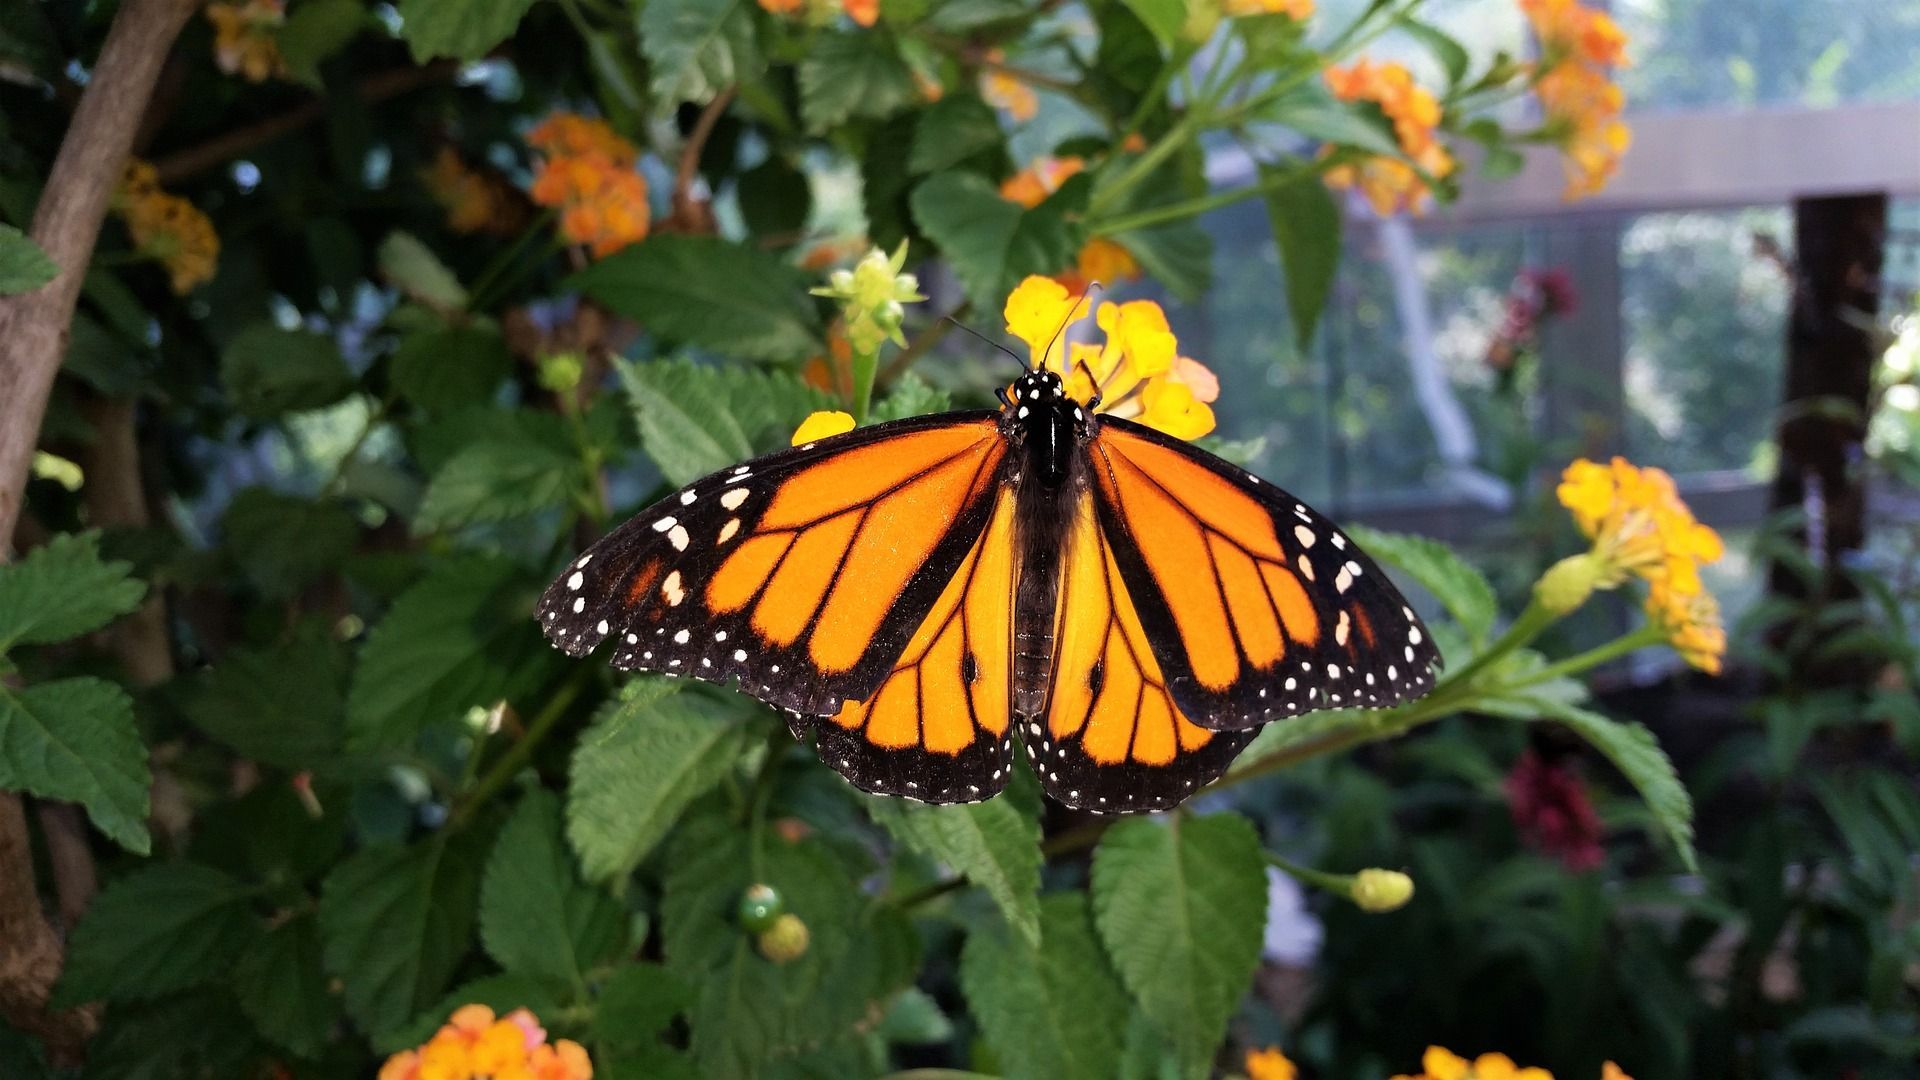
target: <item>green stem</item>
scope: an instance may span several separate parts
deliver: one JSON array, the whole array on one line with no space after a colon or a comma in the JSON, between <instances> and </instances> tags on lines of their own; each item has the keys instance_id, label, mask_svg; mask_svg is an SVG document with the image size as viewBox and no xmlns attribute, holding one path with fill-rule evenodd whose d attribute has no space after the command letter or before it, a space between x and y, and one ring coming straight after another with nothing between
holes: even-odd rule
<instances>
[{"instance_id":1,"label":"green stem","mask_svg":"<svg viewBox=\"0 0 1920 1080\"><path fill-rule=\"evenodd\" d=\"M573 673L551 697L529 725L521 738L508 748L463 799L449 821L449 829L457 829L471 822L478 810L510 783L527 764L534 752L550 733L567 710L585 689L592 677L594 669L591 665L578 665Z\"/></svg>"},{"instance_id":2,"label":"green stem","mask_svg":"<svg viewBox=\"0 0 1920 1080\"><path fill-rule=\"evenodd\" d=\"M1253 198L1262 196L1323 172L1344 160L1344 155L1336 153L1264 178L1254 184L1185 201L1119 215L1102 221L1096 218L1090 220L1089 229L1094 235L1114 235L1198 216Z\"/></svg>"},{"instance_id":3,"label":"green stem","mask_svg":"<svg viewBox=\"0 0 1920 1080\"><path fill-rule=\"evenodd\" d=\"M1185 114L1116 178L1091 196L1086 212L1088 219L1096 219L1128 190L1146 178L1197 133L1200 126L1200 116L1190 111Z\"/></svg>"},{"instance_id":4,"label":"green stem","mask_svg":"<svg viewBox=\"0 0 1920 1080\"><path fill-rule=\"evenodd\" d=\"M494 257L484 269L469 292L468 311L482 312L496 299L496 295L517 282L525 270L508 276L508 271L515 267L530 245L543 236L555 217L555 211L548 209L542 211L505 250Z\"/></svg>"},{"instance_id":5,"label":"green stem","mask_svg":"<svg viewBox=\"0 0 1920 1080\"><path fill-rule=\"evenodd\" d=\"M1350 897L1354 879L1352 875L1339 875L1300 865L1272 852L1266 852L1266 862L1302 883L1345 897Z\"/></svg>"},{"instance_id":6,"label":"green stem","mask_svg":"<svg viewBox=\"0 0 1920 1080\"><path fill-rule=\"evenodd\" d=\"M1531 599L1528 606L1499 639L1482 651L1460 669L1450 672L1442 679L1436 693L1451 687L1463 687L1496 660L1531 642L1558 617L1546 609L1537 599Z\"/></svg>"},{"instance_id":7,"label":"green stem","mask_svg":"<svg viewBox=\"0 0 1920 1080\"><path fill-rule=\"evenodd\" d=\"M1503 691L1520 689L1584 671L1640 649L1661 644L1666 640L1666 634L1657 626L1649 624L1609 642L1531 672L1523 680L1498 687Z\"/></svg>"},{"instance_id":8,"label":"green stem","mask_svg":"<svg viewBox=\"0 0 1920 1080\"><path fill-rule=\"evenodd\" d=\"M856 424L864 423L868 415L878 364L878 348L871 351L854 351L851 361L853 381L851 411Z\"/></svg>"},{"instance_id":9,"label":"green stem","mask_svg":"<svg viewBox=\"0 0 1920 1080\"><path fill-rule=\"evenodd\" d=\"M750 873L755 881L761 881L763 860L762 854L766 817L780 760L791 739L787 732L776 724L767 741L764 757L747 798L745 810L749 836L749 853Z\"/></svg>"}]
</instances>

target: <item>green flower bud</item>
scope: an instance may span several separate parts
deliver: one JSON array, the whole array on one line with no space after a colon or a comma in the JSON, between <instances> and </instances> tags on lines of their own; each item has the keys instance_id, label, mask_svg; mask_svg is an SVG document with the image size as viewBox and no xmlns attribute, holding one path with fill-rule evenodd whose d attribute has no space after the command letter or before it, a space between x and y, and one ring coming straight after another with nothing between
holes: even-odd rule
<instances>
[{"instance_id":1,"label":"green flower bud","mask_svg":"<svg viewBox=\"0 0 1920 1080\"><path fill-rule=\"evenodd\" d=\"M1604 577L1604 567L1590 552L1566 557L1548 569L1534 586L1534 596L1544 610L1556 617L1563 616L1583 605Z\"/></svg>"},{"instance_id":2,"label":"green flower bud","mask_svg":"<svg viewBox=\"0 0 1920 1080\"><path fill-rule=\"evenodd\" d=\"M1355 873L1349 894L1356 906L1369 913L1384 913L1396 910L1410 901L1414 892L1414 881L1404 872L1375 868L1368 868Z\"/></svg>"},{"instance_id":3,"label":"green flower bud","mask_svg":"<svg viewBox=\"0 0 1920 1080\"><path fill-rule=\"evenodd\" d=\"M777 916L772 925L758 936L758 949L764 957L775 964L786 964L800 958L807 950L810 937L806 924L796 915L785 913Z\"/></svg>"},{"instance_id":4,"label":"green flower bud","mask_svg":"<svg viewBox=\"0 0 1920 1080\"><path fill-rule=\"evenodd\" d=\"M538 378L540 385L549 392L560 393L571 391L579 385L584 371L584 359L576 352L561 352L542 357L539 363Z\"/></svg>"},{"instance_id":5,"label":"green flower bud","mask_svg":"<svg viewBox=\"0 0 1920 1080\"><path fill-rule=\"evenodd\" d=\"M777 891L769 885L757 883L748 887L743 893L738 903L737 916L740 926L748 932L758 934L770 930L783 911L783 899Z\"/></svg>"}]
</instances>

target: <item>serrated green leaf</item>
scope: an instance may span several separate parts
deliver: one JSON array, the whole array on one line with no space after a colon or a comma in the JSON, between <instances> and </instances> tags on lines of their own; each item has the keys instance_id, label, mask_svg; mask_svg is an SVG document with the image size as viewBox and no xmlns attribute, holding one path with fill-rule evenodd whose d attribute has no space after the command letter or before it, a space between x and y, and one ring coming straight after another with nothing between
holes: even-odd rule
<instances>
[{"instance_id":1,"label":"serrated green leaf","mask_svg":"<svg viewBox=\"0 0 1920 1080\"><path fill-rule=\"evenodd\" d=\"M655 335L744 359L797 360L821 349L818 315L805 296L804 283L797 272L769 253L712 237L660 235L616 253L570 279L570 284L618 313L635 319Z\"/></svg>"},{"instance_id":2,"label":"serrated green leaf","mask_svg":"<svg viewBox=\"0 0 1920 1080\"><path fill-rule=\"evenodd\" d=\"M94 825L125 849L144 856L150 848L147 820L151 780L146 751L135 726L132 701L121 688L94 677L78 677L33 685L17 691L0 687L0 790L24 791L39 797L82 803Z\"/></svg>"},{"instance_id":3,"label":"serrated green leaf","mask_svg":"<svg viewBox=\"0 0 1920 1080\"><path fill-rule=\"evenodd\" d=\"M704 105L727 86L756 77L765 65L756 41L750 0L650 0L638 13L641 49L652 71L652 89L666 106L687 100Z\"/></svg>"},{"instance_id":4,"label":"serrated green leaf","mask_svg":"<svg viewBox=\"0 0 1920 1080\"><path fill-rule=\"evenodd\" d=\"M465 60L477 60L514 33L521 19L532 6L533 0L399 0L401 35L408 43L412 57L417 64L441 56Z\"/></svg>"},{"instance_id":5,"label":"serrated green leaf","mask_svg":"<svg viewBox=\"0 0 1920 1080\"><path fill-rule=\"evenodd\" d=\"M541 639L532 612L536 588L513 564L497 559L467 557L444 561L400 596L368 636L350 687L348 701L348 742L352 748L371 748L404 744L431 722L459 717L470 707L511 699L543 684L557 665L552 652Z\"/></svg>"},{"instance_id":6,"label":"serrated green leaf","mask_svg":"<svg viewBox=\"0 0 1920 1080\"><path fill-rule=\"evenodd\" d=\"M1184 0L1124 0L1125 4L1155 36L1164 44L1179 40L1187 19L1187 6Z\"/></svg>"},{"instance_id":7,"label":"serrated green leaf","mask_svg":"<svg viewBox=\"0 0 1920 1080\"><path fill-rule=\"evenodd\" d=\"M885 118L917 100L919 91L911 69L903 60L890 34L873 30L843 33L827 31L814 38L798 70L802 117L809 132L824 133L854 117Z\"/></svg>"},{"instance_id":8,"label":"serrated green leaf","mask_svg":"<svg viewBox=\"0 0 1920 1080\"><path fill-rule=\"evenodd\" d=\"M130 563L103 560L98 553L99 532L92 531L79 534L60 534L14 563L0 564L0 655L16 646L56 643L95 630L139 607L146 586L130 577Z\"/></svg>"},{"instance_id":9,"label":"serrated green leaf","mask_svg":"<svg viewBox=\"0 0 1920 1080\"><path fill-rule=\"evenodd\" d=\"M619 365L621 379L632 403L642 444L668 481L679 486L787 443L794 428L813 410L827 407L828 398L789 375L757 371L739 366L713 367L678 361Z\"/></svg>"},{"instance_id":10,"label":"serrated green leaf","mask_svg":"<svg viewBox=\"0 0 1920 1080\"><path fill-rule=\"evenodd\" d=\"M898 996L875 1030L878 1035L890 1043L913 1045L936 1045L946 1043L952 1039L956 1027L933 996L917 987L910 987Z\"/></svg>"},{"instance_id":11,"label":"serrated green leaf","mask_svg":"<svg viewBox=\"0 0 1920 1080\"><path fill-rule=\"evenodd\" d=\"M408 847L386 846L367 848L338 865L326 878L318 908L327 970L344 983L343 1001L347 1012L366 1032L376 1033L400 1026L437 999L471 944L483 847L475 830L434 837Z\"/></svg>"},{"instance_id":12,"label":"serrated green leaf","mask_svg":"<svg viewBox=\"0 0 1920 1080\"><path fill-rule=\"evenodd\" d=\"M0 222L0 296L13 295L34 290L54 280L60 269L42 249L17 228Z\"/></svg>"},{"instance_id":13,"label":"serrated green leaf","mask_svg":"<svg viewBox=\"0 0 1920 1080\"><path fill-rule=\"evenodd\" d=\"M1119 822L1104 835L1094 856L1091 877L1095 921L1115 967L1142 1011L1178 1049L1183 1059L1193 1065L1206 1061L1224 1037L1227 1022L1248 988L1259 959L1267 897L1265 864L1258 838L1248 820L1229 813L1204 817L1132 818Z\"/></svg>"},{"instance_id":14,"label":"serrated green leaf","mask_svg":"<svg viewBox=\"0 0 1920 1080\"><path fill-rule=\"evenodd\" d=\"M368 20L368 12L360 0L308 0L294 6L276 38L290 78L318 90L322 85L318 66L353 40Z\"/></svg>"},{"instance_id":15,"label":"serrated green leaf","mask_svg":"<svg viewBox=\"0 0 1920 1080\"><path fill-rule=\"evenodd\" d=\"M1309 349L1340 265L1342 241L1342 216L1336 201L1318 177L1308 176L1271 190L1265 197L1272 229L1280 256L1285 289L1297 347L1303 352ZM1262 178L1274 175L1275 167L1261 166Z\"/></svg>"},{"instance_id":16,"label":"serrated green leaf","mask_svg":"<svg viewBox=\"0 0 1920 1080\"><path fill-rule=\"evenodd\" d=\"M518 518L565 506L584 482L584 470L579 457L545 445L523 440L497 440L474 443L458 453L432 476L412 527L417 535L479 523Z\"/></svg>"},{"instance_id":17,"label":"serrated green leaf","mask_svg":"<svg viewBox=\"0 0 1920 1080\"><path fill-rule=\"evenodd\" d=\"M408 399L430 410L450 410L491 401L503 380L511 373L512 359L502 335L496 330L470 325L417 331L402 339L390 361L390 380L394 389Z\"/></svg>"},{"instance_id":18,"label":"serrated green leaf","mask_svg":"<svg viewBox=\"0 0 1920 1080\"><path fill-rule=\"evenodd\" d=\"M1125 992L1096 935L1085 893L1053 893L1041 900L1041 944L1037 949L1011 930L992 925L970 933L961 953L960 984L970 1010L1004 1069L1006 1080L1109 1080L1117 1074L1122 1046L1119 1034L1126 1029L1130 1010Z\"/></svg>"},{"instance_id":19,"label":"serrated green leaf","mask_svg":"<svg viewBox=\"0 0 1920 1080\"><path fill-rule=\"evenodd\" d=\"M1211 286L1212 238L1195 221L1187 221L1144 229L1131 230L1112 238L1131 253L1146 274L1163 285L1177 298L1187 302L1197 302Z\"/></svg>"},{"instance_id":20,"label":"serrated green leaf","mask_svg":"<svg viewBox=\"0 0 1920 1080\"><path fill-rule=\"evenodd\" d=\"M317 917L303 913L277 926L255 939L239 957L233 968L233 989L240 1009L263 1036L299 1056L317 1056L325 1046L340 1011L339 1000L330 992L322 961L322 947Z\"/></svg>"},{"instance_id":21,"label":"serrated green leaf","mask_svg":"<svg viewBox=\"0 0 1920 1080\"><path fill-rule=\"evenodd\" d=\"M506 970L584 990L587 971L603 958L624 930L623 912L607 892L585 886L562 835L562 816L559 798L542 788L528 791L495 843L482 884L479 917L481 940L489 955Z\"/></svg>"},{"instance_id":22,"label":"serrated green leaf","mask_svg":"<svg viewBox=\"0 0 1920 1080\"><path fill-rule=\"evenodd\" d=\"M221 378L237 410L248 417L266 419L289 412L315 409L337 402L351 390L354 382L333 339L325 335L303 330L285 330L271 324L257 324L239 332L222 353Z\"/></svg>"},{"instance_id":23,"label":"serrated green leaf","mask_svg":"<svg viewBox=\"0 0 1920 1080\"><path fill-rule=\"evenodd\" d=\"M871 815L904 846L944 863L987 892L1011 926L1031 944L1039 944L1039 887L1042 862L1039 825L1002 798L964 805L936 806L886 798L867 799Z\"/></svg>"},{"instance_id":24,"label":"serrated green leaf","mask_svg":"<svg viewBox=\"0 0 1920 1080\"><path fill-rule=\"evenodd\" d=\"M214 667L194 678L183 703L188 718L200 729L246 757L289 770L309 769L338 753L343 737L347 659L344 648L317 622L302 625L285 644L232 650Z\"/></svg>"},{"instance_id":25,"label":"serrated green leaf","mask_svg":"<svg viewBox=\"0 0 1920 1080\"><path fill-rule=\"evenodd\" d=\"M1374 717L1383 714L1370 710L1329 709L1313 711L1281 722L1266 724L1229 767L1229 775L1237 774L1250 767L1262 764L1266 758L1296 746L1308 743L1330 733L1371 723Z\"/></svg>"},{"instance_id":26,"label":"serrated green leaf","mask_svg":"<svg viewBox=\"0 0 1920 1080\"><path fill-rule=\"evenodd\" d=\"M1073 264L1084 230L1066 217L1083 209L1088 189L1084 177L1075 177L1039 207L1027 210L1001 197L996 186L978 173L944 172L929 178L914 189L909 199L916 225L938 244L978 309L999 311L1011 286L1026 275L1055 273Z\"/></svg>"},{"instance_id":27,"label":"serrated green leaf","mask_svg":"<svg viewBox=\"0 0 1920 1080\"><path fill-rule=\"evenodd\" d=\"M431 248L410 233L397 230L387 236L378 250L377 259L380 272L387 280L413 299L430 307L444 311L462 309L468 301L467 292L454 274Z\"/></svg>"},{"instance_id":28,"label":"serrated green leaf","mask_svg":"<svg viewBox=\"0 0 1920 1080\"><path fill-rule=\"evenodd\" d=\"M338 568L352 552L359 540L359 524L349 509L338 502L314 501L261 488L246 488L234 496L222 521L227 547L249 581L264 594L275 597L290 596L314 580Z\"/></svg>"},{"instance_id":29,"label":"serrated green leaf","mask_svg":"<svg viewBox=\"0 0 1920 1080\"><path fill-rule=\"evenodd\" d=\"M951 410L953 406L952 395L945 390L934 386L915 373L909 371L895 382L887 396L875 404L869 415L869 423L879 423Z\"/></svg>"},{"instance_id":30,"label":"serrated green leaf","mask_svg":"<svg viewBox=\"0 0 1920 1080\"><path fill-rule=\"evenodd\" d=\"M652 851L688 804L727 774L752 739L741 709L726 707L705 696L675 693L676 685L661 677L630 682L619 701L583 735L573 758L567 809L567 833L589 879L600 880L625 875Z\"/></svg>"},{"instance_id":31,"label":"serrated green leaf","mask_svg":"<svg viewBox=\"0 0 1920 1080\"><path fill-rule=\"evenodd\" d=\"M1396 26L1416 39L1440 62L1448 80L1449 86L1457 86L1466 76L1470 62L1468 51L1449 34L1432 25L1413 18L1400 18Z\"/></svg>"},{"instance_id":32,"label":"serrated green leaf","mask_svg":"<svg viewBox=\"0 0 1920 1080\"><path fill-rule=\"evenodd\" d=\"M248 908L248 888L225 874L195 863L179 861L151 865L109 885L90 905L74 931L54 999L63 1007L90 1001L143 1001L227 977L231 962L258 932L258 923Z\"/></svg>"},{"instance_id":33,"label":"serrated green leaf","mask_svg":"<svg viewBox=\"0 0 1920 1080\"><path fill-rule=\"evenodd\" d=\"M1633 785L1690 873L1699 873L1697 855L1693 846L1692 805L1690 795L1652 732L1638 723L1623 723L1552 697L1537 697L1538 716L1565 724L1606 756Z\"/></svg>"},{"instance_id":34,"label":"serrated green leaf","mask_svg":"<svg viewBox=\"0 0 1920 1080\"><path fill-rule=\"evenodd\" d=\"M698 998L697 988L662 965L640 962L621 966L599 988L591 1029L594 1040L604 1045L624 1047L648 1044L679 1015L685 1012Z\"/></svg>"},{"instance_id":35,"label":"serrated green leaf","mask_svg":"<svg viewBox=\"0 0 1920 1080\"><path fill-rule=\"evenodd\" d=\"M952 93L937 101L918 117L908 158L908 168L915 174L932 173L952 167L975 156L1004 146L1005 138L996 111L976 95L968 93Z\"/></svg>"},{"instance_id":36,"label":"serrated green leaf","mask_svg":"<svg viewBox=\"0 0 1920 1080\"><path fill-rule=\"evenodd\" d=\"M1485 639L1498 613L1497 597L1487 578L1443 544L1423 537L1385 532L1357 525L1346 531L1374 558L1406 573L1434 596L1476 644Z\"/></svg>"}]
</instances>

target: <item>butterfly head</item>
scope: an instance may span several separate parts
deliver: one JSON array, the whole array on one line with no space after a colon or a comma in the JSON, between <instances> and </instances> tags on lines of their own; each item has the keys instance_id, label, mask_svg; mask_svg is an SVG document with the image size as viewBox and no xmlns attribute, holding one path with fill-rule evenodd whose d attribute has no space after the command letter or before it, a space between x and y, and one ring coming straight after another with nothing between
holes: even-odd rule
<instances>
[{"instance_id":1,"label":"butterfly head","mask_svg":"<svg viewBox=\"0 0 1920 1080\"><path fill-rule=\"evenodd\" d=\"M1051 370L1040 369L1027 372L998 394L1002 403L1002 430L1023 443L1037 472L1048 487L1065 481L1070 469L1070 458L1078 442L1092 436L1093 423L1091 410L1068 396L1061 378Z\"/></svg>"}]
</instances>

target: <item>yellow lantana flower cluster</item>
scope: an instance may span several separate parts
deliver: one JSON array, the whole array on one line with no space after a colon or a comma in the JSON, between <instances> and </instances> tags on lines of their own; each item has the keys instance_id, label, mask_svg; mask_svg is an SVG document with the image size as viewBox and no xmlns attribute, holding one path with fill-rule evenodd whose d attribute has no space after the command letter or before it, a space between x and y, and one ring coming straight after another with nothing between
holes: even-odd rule
<instances>
[{"instance_id":1,"label":"yellow lantana flower cluster","mask_svg":"<svg viewBox=\"0 0 1920 1080\"><path fill-rule=\"evenodd\" d=\"M1197 361L1179 355L1177 341L1160 306L1152 301L1101 302L1093 314L1106 337L1104 344L1066 343L1065 327L1087 316L1090 303L1053 279L1036 275L1026 278L1009 296L1004 311L1007 332L1028 344L1035 363L1062 376L1070 396L1083 403L1091 400L1097 388L1101 398L1097 412L1138 421L1182 439L1195 439L1211 431L1216 424L1210 403L1218 398L1219 384L1213 373Z\"/></svg>"},{"instance_id":2,"label":"yellow lantana flower cluster","mask_svg":"<svg viewBox=\"0 0 1920 1080\"><path fill-rule=\"evenodd\" d=\"M1405 66L1392 62L1377 63L1363 59L1347 67L1329 66L1324 77L1335 98L1345 102L1366 101L1376 103L1392 124L1404 159L1375 155L1357 163L1337 165L1326 172L1326 183L1337 189L1358 188L1382 217L1399 211L1422 212L1431 200L1427 179L1441 179L1452 173L1457 163L1435 135L1443 112L1434 94L1419 85Z\"/></svg>"},{"instance_id":3,"label":"yellow lantana flower cluster","mask_svg":"<svg viewBox=\"0 0 1920 1080\"><path fill-rule=\"evenodd\" d=\"M1577 0L1520 0L1520 4L1542 45L1541 73L1534 88L1544 111L1548 133L1559 143L1565 156L1568 182L1565 194L1569 201L1599 192L1611 178L1630 143L1630 129L1619 117L1624 107L1624 94L1611 77L1608 69L1626 65L1626 36L1608 14L1585 6Z\"/></svg>"},{"instance_id":4,"label":"yellow lantana flower cluster","mask_svg":"<svg viewBox=\"0 0 1920 1080\"><path fill-rule=\"evenodd\" d=\"M1225 0L1223 12L1230 17L1246 17L1273 14L1283 14L1296 21L1305 21L1315 12L1315 0Z\"/></svg>"},{"instance_id":5,"label":"yellow lantana flower cluster","mask_svg":"<svg viewBox=\"0 0 1920 1080\"><path fill-rule=\"evenodd\" d=\"M603 257L646 238L650 222L647 182L633 169L639 155L636 147L601 120L559 112L527 133L527 143L542 154L530 193L535 203L561 210L560 233L570 242L588 245L595 257Z\"/></svg>"},{"instance_id":6,"label":"yellow lantana flower cluster","mask_svg":"<svg viewBox=\"0 0 1920 1080\"><path fill-rule=\"evenodd\" d=\"M221 244L210 219L186 198L162 191L153 165L136 159L129 161L111 205L125 223L137 254L160 261L168 271L171 289L182 296L214 276Z\"/></svg>"},{"instance_id":7,"label":"yellow lantana flower cluster","mask_svg":"<svg viewBox=\"0 0 1920 1080\"><path fill-rule=\"evenodd\" d=\"M1422 1072L1414 1075L1398 1074L1392 1080L1554 1080L1553 1074L1542 1067L1519 1067L1506 1055L1498 1052L1483 1054L1470 1061L1440 1046L1429 1046L1422 1057ZM1608 1061L1603 1064L1601 1080L1632 1080L1616 1063Z\"/></svg>"},{"instance_id":8,"label":"yellow lantana flower cluster","mask_svg":"<svg viewBox=\"0 0 1920 1080\"><path fill-rule=\"evenodd\" d=\"M1583 533L1595 542L1588 557L1595 587L1614 587L1634 575L1650 583L1645 609L1683 658L1698 669L1717 674L1726 644L1717 603L1701 582L1700 567L1722 558L1725 546L1716 532L1698 521L1680 497L1670 476L1661 469L1637 467L1617 456L1607 465L1580 458L1567 467L1555 492Z\"/></svg>"},{"instance_id":9,"label":"yellow lantana flower cluster","mask_svg":"<svg viewBox=\"0 0 1920 1080\"><path fill-rule=\"evenodd\" d=\"M459 1008L424 1046L396 1053L382 1065L377 1080L591 1080L594 1071L588 1055L580 1044L564 1038L548 1044L547 1035L532 1012L521 1008L497 1019L492 1008L474 1003Z\"/></svg>"},{"instance_id":10,"label":"yellow lantana flower cluster","mask_svg":"<svg viewBox=\"0 0 1920 1080\"><path fill-rule=\"evenodd\" d=\"M245 2L215 2L207 4L204 13L215 29L214 57L222 72L240 75L250 82L259 83L273 77L285 77L287 69L278 41L278 34L286 21L284 0L245 0Z\"/></svg>"},{"instance_id":11,"label":"yellow lantana flower cluster","mask_svg":"<svg viewBox=\"0 0 1920 1080\"><path fill-rule=\"evenodd\" d=\"M1266 1048L1247 1051L1244 1058L1244 1070L1248 1080L1296 1080L1298 1074L1296 1065L1277 1047Z\"/></svg>"}]
</instances>

